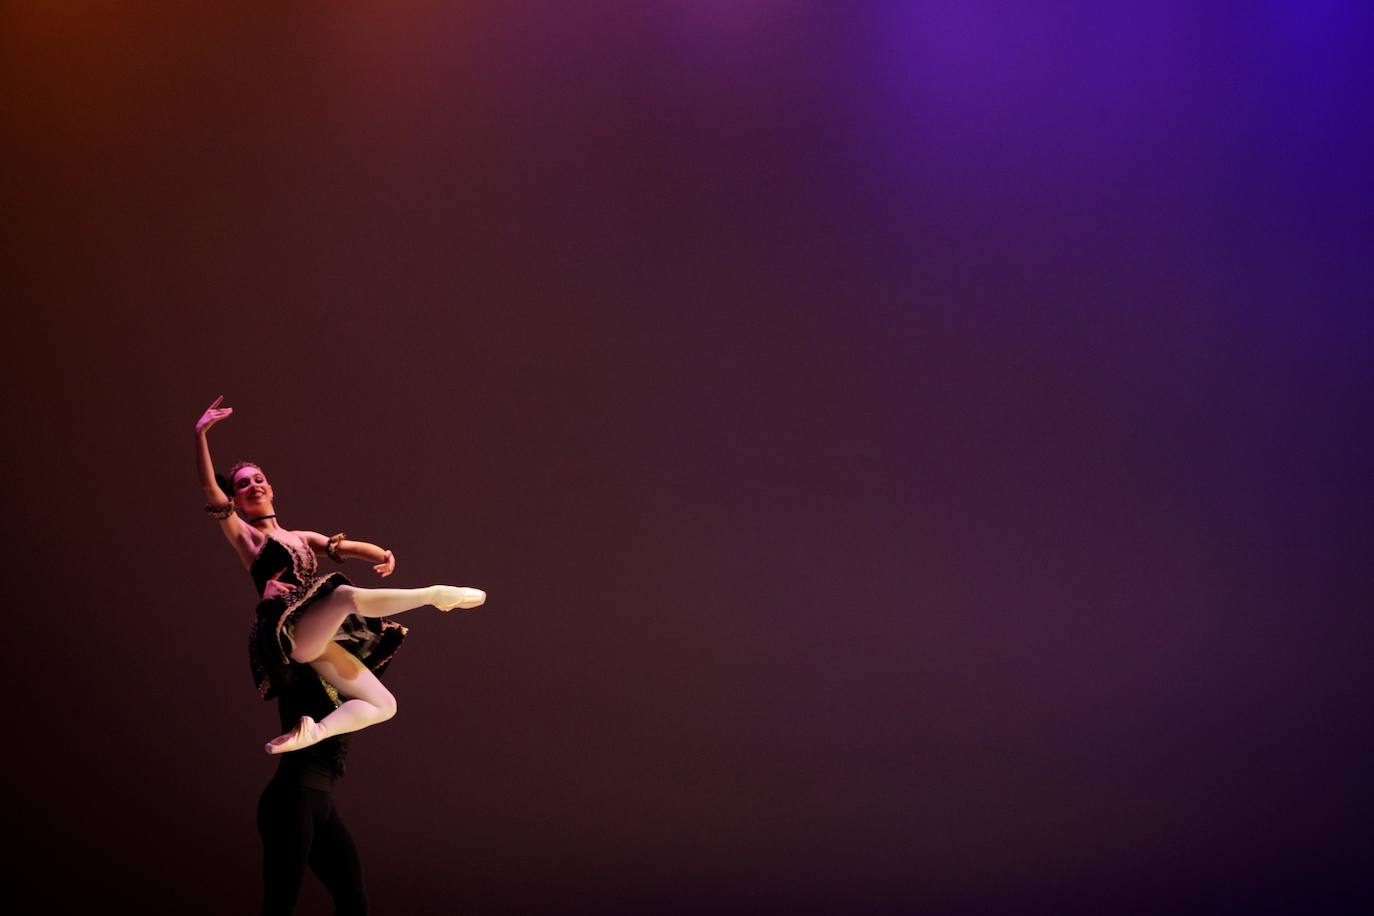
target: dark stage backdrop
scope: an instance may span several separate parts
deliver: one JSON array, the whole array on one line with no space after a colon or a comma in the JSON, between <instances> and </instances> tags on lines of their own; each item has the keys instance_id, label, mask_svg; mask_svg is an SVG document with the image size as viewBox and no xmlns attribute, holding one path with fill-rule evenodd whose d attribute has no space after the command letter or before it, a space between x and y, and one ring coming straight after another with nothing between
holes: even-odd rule
<instances>
[{"instance_id":1,"label":"dark stage backdrop","mask_svg":"<svg viewBox=\"0 0 1374 916\"><path fill-rule=\"evenodd\" d=\"M1369 903L1370 644L1371 126L1361 3L626 3L5 4L3 23L7 600L12 670L5 708L10 832L21 844L20 912L252 913L259 889L253 807L272 766L259 750L277 723L250 683L244 641L256 594L202 505L193 470L192 423L217 394L236 412L210 435L217 462L261 461L287 526L344 531L394 549L401 586L446 581L487 588L489 605L472 613L413 612L411 638L389 676L401 714L357 738L338 800L361 845L376 913L1334 913ZM313 882L302 913L328 910Z\"/></svg>"}]
</instances>

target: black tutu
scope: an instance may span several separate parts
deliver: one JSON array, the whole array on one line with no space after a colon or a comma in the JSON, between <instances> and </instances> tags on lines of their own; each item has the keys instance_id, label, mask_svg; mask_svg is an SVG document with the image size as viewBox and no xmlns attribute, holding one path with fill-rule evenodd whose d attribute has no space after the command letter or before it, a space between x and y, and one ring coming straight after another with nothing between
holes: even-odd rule
<instances>
[{"instance_id":1,"label":"black tutu","mask_svg":"<svg viewBox=\"0 0 1374 916\"><path fill-rule=\"evenodd\" d=\"M267 581L273 579L291 587L289 591L276 597L262 600L257 606L249 635L249 657L253 678L263 700L273 699L283 685L300 676L301 665L290 658L294 623L309 606L325 598L340 586L352 584L342 573L334 572L322 577L316 575L317 566L313 552L295 542L268 536L249 570L261 595ZM386 618L372 618L350 614L332 638L378 676L382 674L405 638L407 628ZM322 685L336 706L341 702L333 687L320 679Z\"/></svg>"}]
</instances>

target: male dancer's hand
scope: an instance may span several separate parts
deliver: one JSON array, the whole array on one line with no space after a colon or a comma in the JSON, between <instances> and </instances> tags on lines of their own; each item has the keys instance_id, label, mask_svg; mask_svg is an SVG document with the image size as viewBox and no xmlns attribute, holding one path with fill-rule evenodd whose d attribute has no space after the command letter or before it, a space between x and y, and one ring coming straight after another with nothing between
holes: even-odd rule
<instances>
[{"instance_id":1,"label":"male dancer's hand","mask_svg":"<svg viewBox=\"0 0 1374 916\"><path fill-rule=\"evenodd\" d=\"M278 598L292 591L293 586L282 582L275 578L273 578L264 583L264 589L262 595L263 600Z\"/></svg>"}]
</instances>

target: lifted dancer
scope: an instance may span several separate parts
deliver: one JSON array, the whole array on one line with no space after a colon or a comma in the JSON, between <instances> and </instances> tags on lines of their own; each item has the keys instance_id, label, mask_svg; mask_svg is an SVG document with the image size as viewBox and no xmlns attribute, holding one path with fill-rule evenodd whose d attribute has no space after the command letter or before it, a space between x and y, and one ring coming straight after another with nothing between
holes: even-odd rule
<instances>
[{"instance_id":1,"label":"lifted dancer","mask_svg":"<svg viewBox=\"0 0 1374 916\"><path fill-rule=\"evenodd\" d=\"M367 560L383 578L392 574L396 560L392 552L366 542L346 540L343 533L328 537L313 531L284 529L273 508L274 491L260 467L248 461L234 465L226 478L216 478L206 435L212 426L232 414L232 408L220 408L222 395L206 410L196 425L198 470L209 513L220 521L221 529L251 575L261 595L250 636L250 662L261 697L268 700L277 694L284 667L294 662L308 665L341 699L335 709L319 721L302 714L293 730L267 743L265 750L272 755L301 749L332 736L355 731L391 718L396 712L396 700L377 678L403 640L406 629L386 617L428 605L443 611L481 606L487 595L479 589L441 585L409 589L374 589L354 587L340 572L317 576L316 554L341 562L351 558Z\"/></svg>"}]
</instances>

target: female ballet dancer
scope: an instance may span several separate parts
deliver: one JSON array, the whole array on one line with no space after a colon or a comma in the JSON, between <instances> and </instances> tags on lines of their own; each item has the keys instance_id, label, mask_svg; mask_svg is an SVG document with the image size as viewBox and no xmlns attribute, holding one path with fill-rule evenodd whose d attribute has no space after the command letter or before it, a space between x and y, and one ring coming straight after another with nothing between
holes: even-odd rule
<instances>
[{"instance_id":1,"label":"female ballet dancer","mask_svg":"<svg viewBox=\"0 0 1374 916\"><path fill-rule=\"evenodd\" d=\"M480 606L487 597L481 589L441 585L410 589L376 589L355 587L339 572L317 577L316 554L341 562L348 558L365 559L382 578L393 574L395 554L370 543L347 540L342 532L329 538L314 531L286 529L280 525L273 507L274 492L260 466L241 461L222 479L214 473L206 434L210 428L233 413L232 408L220 408L221 395L204 413L196 425L198 471L209 513L220 521L222 531L251 575L261 595L250 637L250 663L262 699L277 696L293 662L307 665L316 673L337 706L320 720L301 714L294 729L265 744L268 754L280 754L306 748L323 740L383 722L395 715L396 701L378 678L405 636L406 629L387 617L430 604L442 611Z\"/></svg>"}]
</instances>

